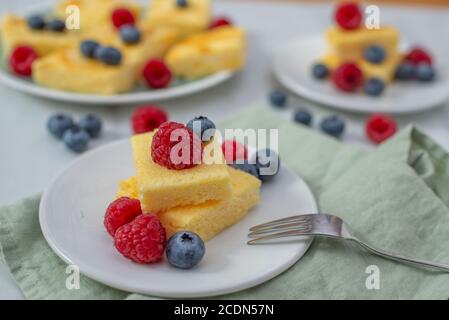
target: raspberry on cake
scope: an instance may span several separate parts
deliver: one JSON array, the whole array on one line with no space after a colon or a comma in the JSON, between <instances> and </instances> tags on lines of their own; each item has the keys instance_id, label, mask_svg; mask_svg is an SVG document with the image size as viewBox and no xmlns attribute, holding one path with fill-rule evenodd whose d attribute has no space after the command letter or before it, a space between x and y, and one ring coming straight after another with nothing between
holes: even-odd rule
<instances>
[{"instance_id":1,"label":"raspberry on cake","mask_svg":"<svg viewBox=\"0 0 449 320\"><path fill-rule=\"evenodd\" d=\"M190 78L196 78L226 70L237 70L243 67L245 63L246 47L246 39L244 31L239 28L228 26L212 29L208 31L191 36L173 46L167 54L165 59L170 68L175 75Z\"/></svg>"},{"instance_id":2,"label":"raspberry on cake","mask_svg":"<svg viewBox=\"0 0 449 320\"><path fill-rule=\"evenodd\" d=\"M193 204L197 204L211 200L223 200L229 198L231 191L230 177L224 161L217 163L210 159L211 155L205 152L203 156L203 163L189 169L179 170L172 170L162 166L154 162L151 155L151 149L154 133L148 133L144 134L136 135L131 138L133 154L137 176L137 187L140 201L144 212L159 212L177 206ZM214 149L221 153L219 145Z\"/></svg>"},{"instance_id":3,"label":"raspberry on cake","mask_svg":"<svg viewBox=\"0 0 449 320\"><path fill-rule=\"evenodd\" d=\"M227 167L230 177L232 188L231 196L227 199L219 201L208 201L201 204L175 207L159 213L158 215L161 222L164 226L169 237L179 231L186 230L191 231L199 235L204 241L208 241L227 228L235 224L248 214L252 208L258 204L260 200L260 191L261 181L253 176L242 171ZM132 197L138 187L134 177L125 182L121 182L118 194ZM126 189L122 188L126 185Z\"/></svg>"}]
</instances>

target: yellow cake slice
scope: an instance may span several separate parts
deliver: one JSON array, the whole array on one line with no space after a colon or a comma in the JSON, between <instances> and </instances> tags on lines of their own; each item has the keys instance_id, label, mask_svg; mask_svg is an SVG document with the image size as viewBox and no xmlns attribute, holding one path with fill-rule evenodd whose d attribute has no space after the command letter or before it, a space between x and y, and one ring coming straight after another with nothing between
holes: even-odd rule
<instances>
[{"instance_id":1,"label":"yellow cake slice","mask_svg":"<svg viewBox=\"0 0 449 320\"><path fill-rule=\"evenodd\" d=\"M338 26L332 26L327 29L325 33L328 44L328 55L336 56L346 61L358 61L363 59L364 51L367 47L374 45L382 46L386 50L387 58L395 55L398 49L399 39L399 33L397 29L391 26L386 26L376 29L359 28L354 30L346 30L342 29Z\"/></svg>"},{"instance_id":2,"label":"yellow cake slice","mask_svg":"<svg viewBox=\"0 0 449 320\"><path fill-rule=\"evenodd\" d=\"M69 31L61 32L57 32L46 30L33 30L28 27L27 21L23 18L10 14L8 14L3 17L0 31L3 53L5 57L8 57L12 50L19 46L24 45L30 46L37 52L39 56L43 56L60 49L72 47L76 45L78 41L78 36L74 33Z\"/></svg>"},{"instance_id":3,"label":"yellow cake slice","mask_svg":"<svg viewBox=\"0 0 449 320\"><path fill-rule=\"evenodd\" d=\"M80 16L80 32L88 32L92 29L98 28L100 26L108 26L113 27L111 16L113 11L118 8L125 8L132 12L134 17L137 22L141 15L141 6L133 1L119 0L66 0L57 2L55 9L55 15L65 20L68 16L67 9L71 6L76 6L79 8Z\"/></svg>"},{"instance_id":4,"label":"yellow cake slice","mask_svg":"<svg viewBox=\"0 0 449 320\"><path fill-rule=\"evenodd\" d=\"M248 214L252 208L258 204L260 200L260 188L261 184L260 180L246 173L228 167L232 186L232 193L229 199L221 201L209 201L202 204L188 206L176 207L160 213L158 215L167 232L168 237L179 231L191 231L197 233L204 241L208 241L227 228L235 224ZM137 183L135 177L120 183L119 190L116 197L126 196L132 198L136 198L137 192Z\"/></svg>"},{"instance_id":5,"label":"yellow cake slice","mask_svg":"<svg viewBox=\"0 0 449 320\"><path fill-rule=\"evenodd\" d=\"M176 0L152 0L149 6L147 15L145 18L146 23L151 27L160 27L162 26L175 28L183 33L183 35L187 35L205 30L208 26L211 18L210 0L187 0L187 7L179 7Z\"/></svg>"},{"instance_id":6,"label":"yellow cake slice","mask_svg":"<svg viewBox=\"0 0 449 320\"><path fill-rule=\"evenodd\" d=\"M225 70L236 70L241 68L245 65L246 45L245 34L243 30L239 28L226 26L210 30L187 38L171 48L166 56L166 61L174 73L179 76L189 78L197 78Z\"/></svg>"},{"instance_id":7,"label":"yellow cake slice","mask_svg":"<svg viewBox=\"0 0 449 320\"><path fill-rule=\"evenodd\" d=\"M224 200L230 197L231 191L231 184L228 170L226 165L223 160L219 163L214 163L211 158L211 154L207 152L203 153L203 163L189 169L181 170L171 170L154 163L151 156L151 146L153 133L147 133L133 136L131 140L136 171L138 192L144 212L151 213L155 213L175 207L185 205L193 205L202 203L211 200ZM222 156L220 146L214 149Z\"/></svg>"}]
</instances>

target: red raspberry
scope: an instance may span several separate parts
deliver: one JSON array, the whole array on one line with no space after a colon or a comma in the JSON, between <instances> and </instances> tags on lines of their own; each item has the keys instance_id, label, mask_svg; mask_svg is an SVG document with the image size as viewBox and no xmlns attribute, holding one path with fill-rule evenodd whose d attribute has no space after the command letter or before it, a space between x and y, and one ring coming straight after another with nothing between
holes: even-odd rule
<instances>
[{"instance_id":1,"label":"red raspberry","mask_svg":"<svg viewBox=\"0 0 449 320\"><path fill-rule=\"evenodd\" d=\"M113 25L118 29L124 25L129 24L129 25L133 25L135 24L135 20L134 16L132 12L126 8L116 8L112 13L111 17Z\"/></svg>"},{"instance_id":2,"label":"red raspberry","mask_svg":"<svg viewBox=\"0 0 449 320\"><path fill-rule=\"evenodd\" d=\"M219 28L217 27L226 26L230 26L233 24L231 20L229 18L223 17L217 17L210 23L209 28L210 29Z\"/></svg>"},{"instance_id":3,"label":"red raspberry","mask_svg":"<svg viewBox=\"0 0 449 320\"><path fill-rule=\"evenodd\" d=\"M138 134L152 131L160 126L160 125L168 120L168 116L166 112L160 108L154 105L150 105L146 106L142 106L137 108L133 113L131 118L133 130L134 134Z\"/></svg>"},{"instance_id":4,"label":"red raspberry","mask_svg":"<svg viewBox=\"0 0 449 320\"><path fill-rule=\"evenodd\" d=\"M148 87L155 89L165 88L170 84L172 77L172 73L165 63L161 60L155 59L151 59L145 66L143 71L143 75L147 83Z\"/></svg>"},{"instance_id":5,"label":"red raspberry","mask_svg":"<svg viewBox=\"0 0 449 320\"><path fill-rule=\"evenodd\" d=\"M418 47L415 47L406 55L405 60L415 65L417 65L420 63L425 63L431 65L432 63L432 58L430 54L423 49Z\"/></svg>"},{"instance_id":6,"label":"red raspberry","mask_svg":"<svg viewBox=\"0 0 449 320\"><path fill-rule=\"evenodd\" d=\"M335 19L339 26L344 29L349 30L355 29L359 27L362 21L363 16L361 11L357 3L347 2L339 5L338 6L335 13Z\"/></svg>"},{"instance_id":7,"label":"red raspberry","mask_svg":"<svg viewBox=\"0 0 449 320\"><path fill-rule=\"evenodd\" d=\"M159 128L153 138L151 149L152 158L154 162L169 169L180 170L191 168L201 163L203 149L201 141L196 134L195 134L183 124L172 122L164 122ZM173 148L176 153L171 154Z\"/></svg>"},{"instance_id":8,"label":"red raspberry","mask_svg":"<svg viewBox=\"0 0 449 320\"><path fill-rule=\"evenodd\" d=\"M138 216L142 214L141 206L140 205L140 201L135 199L131 199L127 197L121 197L110 204L107 209L104 219L104 225L109 234L113 236L118 228L134 220Z\"/></svg>"},{"instance_id":9,"label":"red raspberry","mask_svg":"<svg viewBox=\"0 0 449 320\"><path fill-rule=\"evenodd\" d=\"M12 71L16 74L21 76L30 77L32 73L32 65L34 61L38 58L38 55L34 49L28 46L18 46L12 53L10 57L10 67Z\"/></svg>"},{"instance_id":10,"label":"red raspberry","mask_svg":"<svg viewBox=\"0 0 449 320\"><path fill-rule=\"evenodd\" d=\"M150 215L142 214L133 221L120 227L116 232L114 239L114 244L117 250L125 257L137 263L146 264L160 261L164 253L166 242L166 232L156 215Z\"/></svg>"},{"instance_id":11,"label":"red raspberry","mask_svg":"<svg viewBox=\"0 0 449 320\"><path fill-rule=\"evenodd\" d=\"M246 147L240 143L235 140L227 140L223 142L222 147L222 151L224 155L226 163L230 164L234 163L235 160L240 159L246 160L248 155L248 153Z\"/></svg>"},{"instance_id":12,"label":"red raspberry","mask_svg":"<svg viewBox=\"0 0 449 320\"><path fill-rule=\"evenodd\" d=\"M397 130L397 125L395 120L391 118L386 115L380 114L375 114L370 117L366 122L365 129L367 135L370 140L377 144L382 142L386 140L395 134Z\"/></svg>"},{"instance_id":13,"label":"red raspberry","mask_svg":"<svg viewBox=\"0 0 449 320\"><path fill-rule=\"evenodd\" d=\"M336 87L344 91L349 92L355 91L363 82L363 74L361 70L358 66L353 63L344 63L336 69L334 71L332 74L332 80Z\"/></svg>"}]
</instances>

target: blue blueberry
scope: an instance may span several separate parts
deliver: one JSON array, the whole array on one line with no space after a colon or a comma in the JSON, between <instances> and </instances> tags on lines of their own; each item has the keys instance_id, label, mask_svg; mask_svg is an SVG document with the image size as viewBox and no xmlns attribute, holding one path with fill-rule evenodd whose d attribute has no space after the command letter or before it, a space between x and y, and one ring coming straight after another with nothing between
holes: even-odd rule
<instances>
[{"instance_id":1,"label":"blue blueberry","mask_svg":"<svg viewBox=\"0 0 449 320\"><path fill-rule=\"evenodd\" d=\"M369 95L374 96L380 96L384 90L385 88L385 84L383 80L376 78L370 78L365 82L364 87L364 92Z\"/></svg>"},{"instance_id":2,"label":"blue blueberry","mask_svg":"<svg viewBox=\"0 0 449 320\"><path fill-rule=\"evenodd\" d=\"M395 74L395 78L398 80L411 80L414 76L415 70L415 68L412 64L408 63L401 63L397 69Z\"/></svg>"},{"instance_id":3,"label":"blue blueberry","mask_svg":"<svg viewBox=\"0 0 449 320\"><path fill-rule=\"evenodd\" d=\"M428 82L433 81L435 77L435 72L432 66L428 64L422 63L421 63L416 67L416 71L415 75L416 77L419 81Z\"/></svg>"},{"instance_id":4,"label":"blue blueberry","mask_svg":"<svg viewBox=\"0 0 449 320\"><path fill-rule=\"evenodd\" d=\"M278 90L276 90L271 92L269 98L270 102L273 106L280 107L285 107L287 103L287 95L285 92Z\"/></svg>"},{"instance_id":5,"label":"blue blueberry","mask_svg":"<svg viewBox=\"0 0 449 320\"><path fill-rule=\"evenodd\" d=\"M79 127L83 130L87 132L91 138L95 138L98 137L101 131L102 127L102 123L100 119L97 116L89 114L89 115L84 116L80 119L79 123Z\"/></svg>"},{"instance_id":6,"label":"blue blueberry","mask_svg":"<svg viewBox=\"0 0 449 320\"><path fill-rule=\"evenodd\" d=\"M176 3L178 7L185 8L189 5L188 0L176 0Z\"/></svg>"},{"instance_id":7,"label":"blue blueberry","mask_svg":"<svg viewBox=\"0 0 449 320\"><path fill-rule=\"evenodd\" d=\"M259 178L259 170L257 165L252 163L250 163L246 160L242 163L233 163L232 166L235 169L240 170L247 173L252 175L257 178Z\"/></svg>"},{"instance_id":8,"label":"blue blueberry","mask_svg":"<svg viewBox=\"0 0 449 320\"><path fill-rule=\"evenodd\" d=\"M190 269L197 265L202 259L205 253L205 246L203 240L196 234L192 232L186 231L182 231L175 234L168 240L166 250L166 254L168 261L172 266L183 269Z\"/></svg>"},{"instance_id":9,"label":"blue blueberry","mask_svg":"<svg viewBox=\"0 0 449 320\"><path fill-rule=\"evenodd\" d=\"M116 65L120 64L122 57L122 56L121 52L117 49L113 47L106 47L98 46L95 50L94 55L97 60L101 61L106 64L111 65Z\"/></svg>"},{"instance_id":10,"label":"blue blueberry","mask_svg":"<svg viewBox=\"0 0 449 320\"><path fill-rule=\"evenodd\" d=\"M135 26L131 25L125 25L120 28L120 34L122 41L128 44L135 44L139 42L141 38L141 34L140 32Z\"/></svg>"},{"instance_id":11,"label":"blue blueberry","mask_svg":"<svg viewBox=\"0 0 449 320\"><path fill-rule=\"evenodd\" d=\"M59 19L54 19L50 21L49 21L47 25L47 28L52 31L58 32L62 32L65 30L66 26L64 21Z\"/></svg>"},{"instance_id":12,"label":"blue blueberry","mask_svg":"<svg viewBox=\"0 0 449 320\"><path fill-rule=\"evenodd\" d=\"M52 116L51 116L48 121L47 123L47 127L50 133L56 137L60 139L61 139L66 131L74 126L74 122L72 118L68 115L64 114L56 114Z\"/></svg>"},{"instance_id":13,"label":"blue blueberry","mask_svg":"<svg viewBox=\"0 0 449 320\"><path fill-rule=\"evenodd\" d=\"M86 41L82 41L80 45L80 50L82 54L86 57L90 58L94 58L95 56L95 52L96 50L99 46L98 42L91 40L84 40Z\"/></svg>"},{"instance_id":14,"label":"blue blueberry","mask_svg":"<svg viewBox=\"0 0 449 320\"><path fill-rule=\"evenodd\" d=\"M27 20L28 27L34 30L42 30L47 26L43 17L39 15L32 15L34 16L30 16Z\"/></svg>"},{"instance_id":15,"label":"blue blueberry","mask_svg":"<svg viewBox=\"0 0 449 320\"><path fill-rule=\"evenodd\" d=\"M90 137L88 133L77 126L73 126L73 127L69 129L65 132L63 136L63 140L67 148L77 153L81 153L87 150L88 145L90 140Z\"/></svg>"},{"instance_id":16,"label":"blue blueberry","mask_svg":"<svg viewBox=\"0 0 449 320\"><path fill-rule=\"evenodd\" d=\"M212 140L213 136L215 135L216 127L214 123L211 120L204 116L199 116L191 120L187 123L187 127L197 134L197 136L200 137L203 142L206 142Z\"/></svg>"},{"instance_id":17,"label":"blue blueberry","mask_svg":"<svg viewBox=\"0 0 449 320\"><path fill-rule=\"evenodd\" d=\"M386 57L386 53L384 48L380 46L376 45L374 45L365 49L364 54L364 58L368 61L374 64L378 64L383 62L384 61Z\"/></svg>"},{"instance_id":18,"label":"blue blueberry","mask_svg":"<svg viewBox=\"0 0 449 320\"><path fill-rule=\"evenodd\" d=\"M317 63L313 65L312 69L312 73L315 78L319 79L323 79L327 78L329 74L329 70L327 66L321 63Z\"/></svg>"},{"instance_id":19,"label":"blue blueberry","mask_svg":"<svg viewBox=\"0 0 449 320\"><path fill-rule=\"evenodd\" d=\"M337 138L341 137L343 133L345 128L345 124L343 120L339 117L335 115L329 117L327 117L323 119L320 125L321 130L326 133Z\"/></svg>"},{"instance_id":20,"label":"blue blueberry","mask_svg":"<svg viewBox=\"0 0 449 320\"><path fill-rule=\"evenodd\" d=\"M259 179L263 182L267 182L272 180L278 174L281 164L279 156L274 150L268 149L262 149L258 150L251 160L250 164L251 163L255 163L258 169L258 173Z\"/></svg>"},{"instance_id":21,"label":"blue blueberry","mask_svg":"<svg viewBox=\"0 0 449 320\"><path fill-rule=\"evenodd\" d=\"M312 122L312 114L306 110L297 110L294 115L294 120L295 122L303 124L307 126L310 126Z\"/></svg>"}]
</instances>

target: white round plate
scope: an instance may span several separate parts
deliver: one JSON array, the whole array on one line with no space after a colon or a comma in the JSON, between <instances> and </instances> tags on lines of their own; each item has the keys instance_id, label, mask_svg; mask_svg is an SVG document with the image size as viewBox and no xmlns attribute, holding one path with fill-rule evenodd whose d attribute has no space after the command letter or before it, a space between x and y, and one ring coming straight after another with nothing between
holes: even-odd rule
<instances>
[{"instance_id":1,"label":"white round plate","mask_svg":"<svg viewBox=\"0 0 449 320\"><path fill-rule=\"evenodd\" d=\"M416 112L442 105L449 97L449 68L440 64L446 60L444 56L436 55L438 52L433 52L438 63L437 67L438 75L436 81L429 83L419 83L415 81L401 83L397 82L387 87L383 95L379 97L371 97L361 93L346 93L339 91L327 80L323 81L314 79L311 74L311 66L323 56L326 50L326 43L323 35L312 36L314 37L296 39L275 53L274 61L274 73L282 85L298 95L315 102L332 107L352 112L365 113L383 112L388 113L409 113Z\"/></svg>"},{"instance_id":2,"label":"white round plate","mask_svg":"<svg viewBox=\"0 0 449 320\"><path fill-rule=\"evenodd\" d=\"M108 106L115 105L145 103L171 99L193 94L198 92L203 91L220 84L231 78L237 72L233 71L224 71L195 80L183 81L175 81L174 85L168 88L155 90L147 89L143 85L129 92L113 95L104 95L76 93L52 89L35 84L31 80L19 77L11 73L3 55L0 42L0 83L12 89L39 97L50 99L58 101L92 105L104 105ZM23 16L27 16L33 13L46 13L50 12L54 1L43 2L24 8L17 9L14 13Z\"/></svg>"},{"instance_id":3,"label":"white round plate","mask_svg":"<svg viewBox=\"0 0 449 320\"><path fill-rule=\"evenodd\" d=\"M214 296L234 292L258 285L282 273L301 258L311 244L312 238L303 238L281 244L275 244L252 246L246 244L248 231L251 226L287 216L302 213L317 212L316 202L306 183L287 167L282 166L278 175L272 182L264 184L261 190L261 202L239 223L229 228L207 243L205 256L199 265L190 270L182 270L171 267L165 259L159 263L151 265L140 265L123 258L114 248L112 239L104 229L103 218L105 210L114 197L120 180L134 175L134 167L129 140L122 140L94 150L77 159L74 163L61 172L52 182L42 197L39 214L41 229L48 243L58 256L68 263L78 266L83 274L102 283L122 290L156 296L176 298L186 298Z\"/></svg>"}]
</instances>

